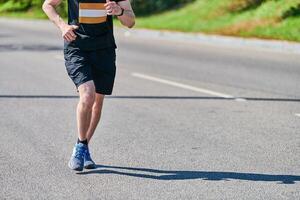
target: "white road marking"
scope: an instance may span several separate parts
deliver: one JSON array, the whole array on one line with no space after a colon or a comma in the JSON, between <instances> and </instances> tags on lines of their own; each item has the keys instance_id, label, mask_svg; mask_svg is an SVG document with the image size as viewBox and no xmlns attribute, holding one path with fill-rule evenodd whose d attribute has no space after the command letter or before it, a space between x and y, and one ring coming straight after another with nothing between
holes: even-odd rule
<instances>
[{"instance_id":1,"label":"white road marking","mask_svg":"<svg viewBox=\"0 0 300 200\"><path fill-rule=\"evenodd\" d=\"M300 117L300 113L296 113L295 115L296 117Z\"/></svg>"},{"instance_id":2,"label":"white road marking","mask_svg":"<svg viewBox=\"0 0 300 200\"><path fill-rule=\"evenodd\" d=\"M243 98L235 98L235 101L240 102L246 102L247 100Z\"/></svg>"},{"instance_id":3,"label":"white road marking","mask_svg":"<svg viewBox=\"0 0 300 200\"><path fill-rule=\"evenodd\" d=\"M186 89L189 90L206 94L219 97L226 98L234 98L234 96L223 93L218 92L210 90L197 87L189 85L176 82L159 78L158 78L151 76L139 73L132 73L132 76L140 78L157 82L162 83L180 88Z\"/></svg>"}]
</instances>

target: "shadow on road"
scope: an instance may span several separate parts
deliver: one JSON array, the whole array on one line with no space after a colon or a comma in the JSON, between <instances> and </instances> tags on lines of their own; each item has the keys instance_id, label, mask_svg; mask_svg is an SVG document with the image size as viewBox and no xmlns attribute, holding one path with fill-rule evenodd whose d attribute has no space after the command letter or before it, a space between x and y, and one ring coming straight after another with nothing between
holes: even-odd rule
<instances>
[{"instance_id":1,"label":"shadow on road","mask_svg":"<svg viewBox=\"0 0 300 200\"><path fill-rule=\"evenodd\" d=\"M248 101L263 101L284 102L300 102L300 99L288 98L259 98L245 97L231 98L213 97L193 96L108 96L105 98L112 99L153 99L170 100L174 99L174 100L178 99L185 100L223 100L230 101L240 99L244 99ZM79 97L75 95L0 95L0 98L6 98L35 99L76 99Z\"/></svg>"},{"instance_id":2,"label":"shadow on road","mask_svg":"<svg viewBox=\"0 0 300 200\"><path fill-rule=\"evenodd\" d=\"M264 174L250 173L228 172L201 171L174 171L151 169L143 168L121 167L115 166L97 165L95 170L80 172L76 173L80 175L103 174L114 174L133 177L150 179L161 180L182 180L199 179L213 181L222 181L236 180L255 181L278 182L282 184L295 184L296 181L300 181L300 176L292 175L278 175ZM124 172L124 170L131 171L129 172Z\"/></svg>"},{"instance_id":3,"label":"shadow on road","mask_svg":"<svg viewBox=\"0 0 300 200\"><path fill-rule=\"evenodd\" d=\"M37 51L41 52L48 51L56 51L63 50L63 48L62 46L46 45L32 45L14 44L6 44L4 45L0 45L0 52L19 51Z\"/></svg>"}]
</instances>

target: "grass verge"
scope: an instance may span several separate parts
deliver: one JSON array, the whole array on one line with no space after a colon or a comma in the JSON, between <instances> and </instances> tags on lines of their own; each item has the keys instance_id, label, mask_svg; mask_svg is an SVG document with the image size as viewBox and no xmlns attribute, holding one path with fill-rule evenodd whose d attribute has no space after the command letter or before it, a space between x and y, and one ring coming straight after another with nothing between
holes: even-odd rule
<instances>
[{"instance_id":1,"label":"grass verge","mask_svg":"<svg viewBox=\"0 0 300 200\"><path fill-rule=\"evenodd\" d=\"M200 32L210 34L228 35L233 36L284 40L300 42L300 4L299 0L195 0L194 2L180 8L144 17L138 17L136 25L138 28L142 28L188 32ZM1 4L0 6L0 16L24 18L32 18L45 19L47 18L40 8L30 8L29 10L21 12L1 12ZM115 24L120 25L120 23Z\"/></svg>"},{"instance_id":2,"label":"grass verge","mask_svg":"<svg viewBox=\"0 0 300 200\"><path fill-rule=\"evenodd\" d=\"M169 11L160 14L139 18L137 21L137 27L162 30L169 30L189 32L202 32L210 34L216 34L246 37L255 37L267 39L276 39L294 41L300 41L300 2L297 0L274 0L256 1L257 5L250 3L255 1L251 0L198 0L180 9Z\"/></svg>"}]
</instances>

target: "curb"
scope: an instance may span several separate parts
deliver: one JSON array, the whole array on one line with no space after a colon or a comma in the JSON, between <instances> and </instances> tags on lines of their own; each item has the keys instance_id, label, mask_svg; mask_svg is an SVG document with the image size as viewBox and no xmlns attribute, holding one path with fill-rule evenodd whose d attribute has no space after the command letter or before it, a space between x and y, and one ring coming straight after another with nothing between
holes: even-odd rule
<instances>
[{"instance_id":1,"label":"curb","mask_svg":"<svg viewBox=\"0 0 300 200\"><path fill-rule=\"evenodd\" d=\"M214 45L222 45L239 48L246 47L256 49L266 50L280 52L300 54L300 43L294 42L274 40L267 40L252 38L242 38L229 36L213 35L208 35L201 33L187 33L167 31L163 31L143 29L134 29L116 28L125 34L124 35L128 37L130 36L145 37L155 39L161 39L165 40L174 41L195 42L199 44Z\"/></svg>"}]
</instances>

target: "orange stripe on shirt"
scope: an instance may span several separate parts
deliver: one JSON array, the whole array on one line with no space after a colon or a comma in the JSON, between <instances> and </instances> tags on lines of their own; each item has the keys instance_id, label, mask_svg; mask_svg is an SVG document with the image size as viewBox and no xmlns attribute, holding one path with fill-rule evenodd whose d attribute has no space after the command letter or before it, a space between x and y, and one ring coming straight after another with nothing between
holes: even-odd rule
<instances>
[{"instance_id":1,"label":"orange stripe on shirt","mask_svg":"<svg viewBox=\"0 0 300 200\"><path fill-rule=\"evenodd\" d=\"M107 18L106 16L104 17L94 17L96 18L90 17L79 17L79 23L92 24L101 23L106 22Z\"/></svg>"},{"instance_id":2,"label":"orange stripe on shirt","mask_svg":"<svg viewBox=\"0 0 300 200\"><path fill-rule=\"evenodd\" d=\"M97 9L101 10L105 10L105 3L80 3L79 6L80 9L92 9L97 10Z\"/></svg>"}]
</instances>

